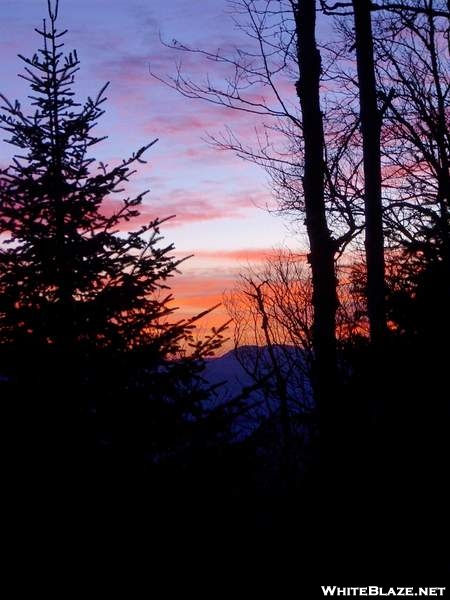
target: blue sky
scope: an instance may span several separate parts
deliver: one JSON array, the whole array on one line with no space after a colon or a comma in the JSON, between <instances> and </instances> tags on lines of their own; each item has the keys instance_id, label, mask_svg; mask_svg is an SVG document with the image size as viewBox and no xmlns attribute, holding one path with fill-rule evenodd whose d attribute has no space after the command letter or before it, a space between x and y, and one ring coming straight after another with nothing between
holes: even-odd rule
<instances>
[{"instance_id":1,"label":"blue sky","mask_svg":"<svg viewBox=\"0 0 450 600\"><path fill-rule=\"evenodd\" d=\"M59 26L70 30L65 39L66 50L77 49L82 64L75 90L81 100L96 93L105 81L111 81L105 115L99 123L98 132L109 136L108 140L96 148L96 158L112 161L126 156L152 139L159 138L159 142L148 153L148 164L142 167L130 186L130 192L151 188L143 211L145 217L178 215L163 231L168 242L174 242L179 255L195 254L183 267L183 275L174 285L178 303L187 312L194 311L217 300L225 287L231 287L240 267L281 245L296 245L293 233L282 219L269 214L263 207L273 203L266 175L260 168L245 162L232 154L212 148L204 139L207 133L216 134L229 125L243 140L251 138L256 121L247 115L184 98L150 76L149 68L163 76L175 73L175 61L180 57L161 43L161 37L167 41L177 39L194 46L212 49L228 47L242 42L242 35L233 25L226 0L60 0ZM40 41L33 28L41 25L47 6L46 0L2 0L2 18L0 22L0 42L2 57L0 64L0 90L11 99L24 100L28 92L27 84L16 76L22 69L17 53L32 55ZM184 69L195 77L204 77L204 67L195 56L183 55ZM12 149L3 142L0 146L0 164L8 164Z\"/></svg>"}]
</instances>

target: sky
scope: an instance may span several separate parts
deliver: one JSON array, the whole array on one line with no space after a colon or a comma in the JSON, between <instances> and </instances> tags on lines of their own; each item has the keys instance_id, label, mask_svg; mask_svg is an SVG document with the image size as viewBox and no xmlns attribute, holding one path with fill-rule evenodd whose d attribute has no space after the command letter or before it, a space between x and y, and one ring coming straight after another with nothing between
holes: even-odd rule
<instances>
[{"instance_id":1,"label":"sky","mask_svg":"<svg viewBox=\"0 0 450 600\"><path fill-rule=\"evenodd\" d=\"M181 265L182 274L170 282L182 316L192 315L221 301L223 292L232 288L239 272L250 264L257 264L277 247L298 245L298 240L285 220L265 209L274 205L267 177L261 168L211 146L206 140L208 134L217 135L229 126L244 142L254 138L255 120L247 114L216 107L204 102L187 99L150 76L150 70L163 77L176 74L176 60L182 59L185 72L200 79L206 75L205 67L194 54L180 56L161 42L176 39L190 45L210 49L239 46L243 35L233 24L226 0L60 0L59 27L70 30L65 38L66 51L76 49L82 64L75 88L79 100L95 94L106 81L110 81L106 110L96 132L110 137L95 149L95 157L107 162L124 158L156 137L159 141L147 153L148 163L140 167L128 190L130 194L149 189L142 212L145 219L177 215L161 229L167 243L174 243L177 257L195 255ZM0 26L0 91L10 99L24 100L29 91L26 82L16 76L23 70L17 54L32 56L41 41L33 29L40 26L47 10L47 0L0 0L1 13ZM220 308L204 322L203 327L220 324L226 317L224 309ZM0 146L0 165L8 165L12 152L11 147L2 142Z\"/></svg>"}]
</instances>

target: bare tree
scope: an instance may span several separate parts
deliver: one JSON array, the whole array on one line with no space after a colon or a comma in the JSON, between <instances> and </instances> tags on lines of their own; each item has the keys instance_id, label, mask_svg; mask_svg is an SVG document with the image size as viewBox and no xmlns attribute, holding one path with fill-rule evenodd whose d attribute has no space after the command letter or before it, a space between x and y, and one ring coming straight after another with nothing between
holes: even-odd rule
<instances>
[{"instance_id":1,"label":"bare tree","mask_svg":"<svg viewBox=\"0 0 450 600\"><path fill-rule=\"evenodd\" d=\"M337 373L336 338L335 334L337 302L335 266L334 262L336 246L328 228L325 201L324 127L320 103L321 59L316 40L316 0L302 0L292 5L295 19L299 78L296 88L300 103L302 116L302 134L304 145L304 165L303 186L306 222L310 248L309 260L311 265L313 290L312 301L314 312L313 337L313 345L315 353L315 368L313 374L313 382L317 401L324 418L336 389Z\"/></svg>"},{"instance_id":2,"label":"bare tree","mask_svg":"<svg viewBox=\"0 0 450 600\"><path fill-rule=\"evenodd\" d=\"M377 88L375 78L375 72L370 0L352 0L354 15L355 39L359 92L360 118L361 125L364 165L365 234L366 263L367 273L367 301L371 340L375 346L381 346L386 330L384 256L384 250L381 181L381 151L380 147L381 127L381 117L377 104Z\"/></svg>"},{"instance_id":3,"label":"bare tree","mask_svg":"<svg viewBox=\"0 0 450 600\"><path fill-rule=\"evenodd\" d=\"M381 170L381 134L385 142L389 126L386 120L393 114L394 86L375 79L382 71L375 71L372 26L375 12L378 20L390 15L395 19L448 18L442 3L419 0L397 3L352 2L319 2L323 12L339 14L340 27L347 30L346 47L328 42L318 45L316 29L317 2L238 0L231 2L236 23L248 37L250 44L233 52L210 52L175 43L174 47L182 51L192 52L213 63L219 73L223 68L224 80L208 78L200 82L190 79L180 67L176 75L164 81L186 97L201 99L229 109L253 113L260 122L255 148L242 142L229 129L221 136L211 137L212 142L264 167L271 177L281 210L286 211L298 221L304 219L309 241L308 261L311 269L313 290L312 299L313 313L312 338L315 371L313 378L316 398L325 415L333 404L337 377L336 344L336 312L338 308L336 264L349 243L363 230L366 235L366 289L367 309L373 346L378 349L386 333L384 245L383 225L396 227L396 235L401 237L401 220L395 210L394 196L398 201L402 192L390 190L386 173ZM378 381L380 369L375 365L372 370L373 382ZM446 126L441 117L441 138L445 137ZM386 205L393 206L383 212L383 192ZM356 69L352 62L356 51ZM397 179L396 184L401 191L402 184Z\"/></svg>"},{"instance_id":4,"label":"bare tree","mask_svg":"<svg viewBox=\"0 0 450 600\"><path fill-rule=\"evenodd\" d=\"M427 13L399 13L379 21L377 35L377 65L380 93L383 99L388 98L383 135L383 165L385 173L384 183L386 200L385 219L389 237L397 248L405 247L416 253L420 252L429 260L442 260L445 264L450 265L449 215L450 205L450 147L448 101L450 90L450 50L448 46L448 18L437 16L434 11L437 2L426 2L431 11Z\"/></svg>"},{"instance_id":5,"label":"bare tree","mask_svg":"<svg viewBox=\"0 0 450 600\"><path fill-rule=\"evenodd\" d=\"M248 267L241 275L235 287L225 295L225 305L233 323L235 355L243 370L252 383L258 403L250 403L251 414L247 416L257 422L267 418L279 423L282 462L287 467L286 472L292 476L292 456L298 457L298 449L302 439L307 445L319 423L318 411L312 400L312 380L314 359L313 340L313 292L312 279L305 255L284 249L272 257L268 258L262 267ZM367 335L362 296L355 284L355 264L349 264L339 269L337 325L338 344L344 347ZM336 398L336 412L343 412L342 401ZM340 352L340 363L346 362L345 353ZM348 364L342 368L348 373ZM340 434L336 426L336 435Z\"/></svg>"},{"instance_id":6,"label":"bare tree","mask_svg":"<svg viewBox=\"0 0 450 600\"><path fill-rule=\"evenodd\" d=\"M277 256L268 260L262 269L249 268L242 273L236 287L225 295L225 304L234 324L234 337L235 355L245 373L259 390L263 403L254 414L257 419L270 420L279 424L281 447L280 454L283 479L292 486L297 462L302 463L297 454L298 442L305 443L311 436L311 426L317 426L317 410L313 404L311 382L313 358L311 329L313 320L311 279L308 273L305 255L295 255L290 252L281 252Z\"/></svg>"},{"instance_id":7,"label":"bare tree","mask_svg":"<svg viewBox=\"0 0 450 600\"><path fill-rule=\"evenodd\" d=\"M336 130L337 118L330 119L325 133L320 97L320 83L323 76L323 67L316 37L316 2L238 0L231 3L237 24L247 35L254 47L231 54L193 49L175 42L176 49L197 53L201 57L213 62L228 75L223 85L208 77L202 82L193 81L179 69L175 77L163 80L188 98L201 99L228 108L256 114L261 120L256 149L245 145L228 129L222 137L211 138L213 142L265 167L271 176L282 210L294 214L297 221L305 219L310 251L308 256L312 274L314 323L313 338L315 365L314 387L317 400L324 408L333 400L337 378L335 324L337 306L335 262L341 252L361 227L362 210L357 214L360 191L355 183L358 167L349 160L343 168L343 157L348 155L349 137L355 134L355 127L342 127ZM287 80L290 85L290 93L285 92Z\"/></svg>"}]
</instances>

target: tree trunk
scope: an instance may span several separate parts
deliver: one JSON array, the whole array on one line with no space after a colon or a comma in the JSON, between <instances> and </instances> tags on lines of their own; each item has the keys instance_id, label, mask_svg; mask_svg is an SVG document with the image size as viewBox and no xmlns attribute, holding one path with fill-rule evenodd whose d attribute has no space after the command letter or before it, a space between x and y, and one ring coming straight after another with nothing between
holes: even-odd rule
<instances>
[{"instance_id":1,"label":"tree trunk","mask_svg":"<svg viewBox=\"0 0 450 600\"><path fill-rule=\"evenodd\" d=\"M381 347L386 331L384 246L381 189L381 154L380 149L381 119L377 106L377 102L371 18L371 0L352 0L355 26L357 70L358 74L361 130L363 140L364 185L365 213L366 222L365 229L365 240L367 279L367 302L371 341L374 348Z\"/></svg>"},{"instance_id":2,"label":"tree trunk","mask_svg":"<svg viewBox=\"0 0 450 600\"><path fill-rule=\"evenodd\" d=\"M324 142L323 121L320 102L321 57L317 47L315 34L316 16L316 0L300 0L294 10L296 27L299 74L299 80L296 87L302 114L304 149L304 169L303 184L307 231L309 239L310 251L309 260L312 272L313 294L312 302L314 311L313 332L314 365L313 376L313 387L322 422L327 421L336 396L337 367L336 352L336 320L337 300L335 266L335 244L327 225L324 191Z\"/></svg>"}]
</instances>

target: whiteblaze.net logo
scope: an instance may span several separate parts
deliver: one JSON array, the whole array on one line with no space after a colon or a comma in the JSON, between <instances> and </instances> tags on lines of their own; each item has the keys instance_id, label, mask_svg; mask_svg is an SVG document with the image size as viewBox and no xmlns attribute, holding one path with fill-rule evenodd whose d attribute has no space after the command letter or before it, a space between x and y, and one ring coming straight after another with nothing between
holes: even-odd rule
<instances>
[{"instance_id":1,"label":"whiteblaze.net logo","mask_svg":"<svg viewBox=\"0 0 450 600\"><path fill-rule=\"evenodd\" d=\"M321 586L322 592L324 596L377 596L406 597L423 596L436 597L443 596L446 589L445 587L420 587L416 588L410 587L405 588L399 587L380 587L376 586L360 587Z\"/></svg>"}]
</instances>

